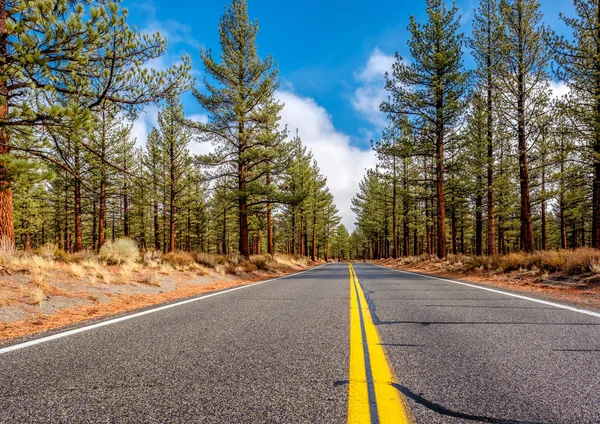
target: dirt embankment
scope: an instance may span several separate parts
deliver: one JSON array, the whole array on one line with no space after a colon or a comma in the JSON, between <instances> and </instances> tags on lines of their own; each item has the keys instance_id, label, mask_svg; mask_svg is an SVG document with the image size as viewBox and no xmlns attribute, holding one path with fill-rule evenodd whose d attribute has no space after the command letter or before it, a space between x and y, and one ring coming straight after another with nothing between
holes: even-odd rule
<instances>
[{"instance_id":1,"label":"dirt embankment","mask_svg":"<svg viewBox=\"0 0 600 424\"><path fill-rule=\"evenodd\" d=\"M64 263L37 256L23 256L14 258L6 265L0 266L0 345L8 343L12 339L126 312L219 290L223 290L304 270L318 264L303 259L277 255L273 257L252 258L248 263L216 265L214 269L194 263L183 266L163 263L131 264L108 266L92 260L79 263Z\"/></svg>"},{"instance_id":2,"label":"dirt embankment","mask_svg":"<svg viewBox=\"0 0 600 424\"><path fill-rule=\"evenodd\" d=\"M440 260L436 258L421 259L413 258L395 260L391 259L372 261L373 263L400 270L471 282L501 289L507 289L515 292L530 293L535 293L551 300L561 301L595 309L600 309L600 273L589 270L585 273L585 268L581 268L581 272L574 274L566 272L562 269L552 272L532 266L528 270L525 266L515 270L508 270L499 268L493 269L480 265L476 267L469 266L469 258L460 258L451 256L446 260Z\"/></svg>"}]
</instances>

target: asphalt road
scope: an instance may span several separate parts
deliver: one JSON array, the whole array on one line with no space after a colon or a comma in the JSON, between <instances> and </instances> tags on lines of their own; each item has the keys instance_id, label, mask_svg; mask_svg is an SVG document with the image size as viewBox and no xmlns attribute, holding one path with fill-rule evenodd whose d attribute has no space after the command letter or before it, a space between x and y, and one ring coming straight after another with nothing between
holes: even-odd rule
<instances>
[{"instance_id":1,"label":"asphalt road","mask_svg":"<svg viewBox=\"0 0 600 424\"><path fill-rule=\"evenodd\" d=\"M0 423L162 423L169 422L228 423L347 423L350 331L350 274L346 264L331 264L304 273L226 293L9 352L0 353ZM353 265L369 307L370 313L396 378L392 385L398 390L416 423L600 423L600 317L432 278L399 272L365 264Z\"/></svg>"}]
</instances>

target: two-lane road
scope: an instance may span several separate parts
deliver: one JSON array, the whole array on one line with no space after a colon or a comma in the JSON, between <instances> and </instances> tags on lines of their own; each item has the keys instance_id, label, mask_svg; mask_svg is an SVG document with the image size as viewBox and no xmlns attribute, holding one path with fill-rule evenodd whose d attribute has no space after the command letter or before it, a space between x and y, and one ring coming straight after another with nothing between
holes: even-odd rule
<instances>
[{"instance_id":1,"label":"two-lane road","mask_svg":"<svg viewBox=\"0 0 600 424\"><path fill-rule=\"evenodd\" d=\"M374 423L390 421L391 397L397 397L409 418L419 423L600 423L600 316L444 280L393 271L372 265L354 264L355 279L347 264L330 264L303 273L223 293L74 334L11 350L0 350L0 423L142 422L259 423L344 423L361 411Z\"/></svg>"}]
</instances>

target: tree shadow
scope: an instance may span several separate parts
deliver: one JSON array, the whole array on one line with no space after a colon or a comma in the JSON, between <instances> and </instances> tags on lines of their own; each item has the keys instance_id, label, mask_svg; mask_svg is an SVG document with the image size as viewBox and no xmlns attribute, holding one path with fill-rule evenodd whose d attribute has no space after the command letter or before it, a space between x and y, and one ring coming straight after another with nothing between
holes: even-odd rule
<instances>
[{"instance_id":1,"label":"tree shadow","mask_svg":"<svg viewBox=\"0 0 600 424\"><path fill-rule=\"evenodd\" d=\"M524 421L507 419L485 416L481 416L454 411L440 404L428 400L424 397L411 391L409 388L396 383L392 383L390 384L405 396L411 399L415 402L439 414L450 417L485 423L500 424L542 424L542 422Z\"/></svg>"}]
</instances>

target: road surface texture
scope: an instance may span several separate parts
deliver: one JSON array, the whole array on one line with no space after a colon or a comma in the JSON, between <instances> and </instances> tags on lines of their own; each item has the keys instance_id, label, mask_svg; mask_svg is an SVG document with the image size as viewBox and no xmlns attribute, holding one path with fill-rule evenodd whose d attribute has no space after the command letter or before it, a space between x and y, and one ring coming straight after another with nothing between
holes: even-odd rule
<instances>
[{"instance_id":1,"label":"road surface texture","mask_svg":"<svg viewBox=\"0 0 600 424\"><path fill-rule=\"evenodd\" d=\"M0 423L325 423L370 422L464 423L600 423L600 315L589 314L458 283L361 264L336 263L288 277L246 287L32 345L0 349ZM391 416L396 409L407 416Z\"/></svg>"}]
</instances>

